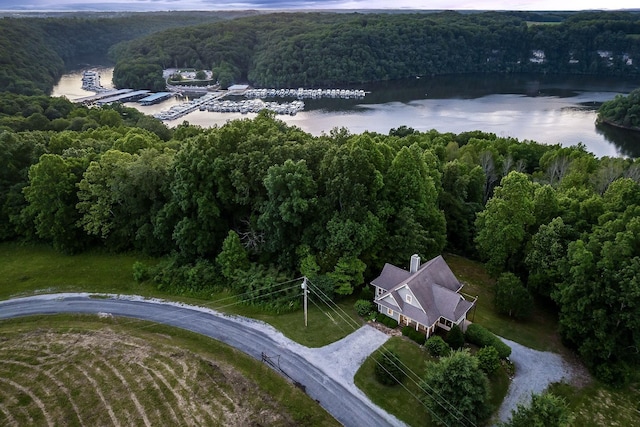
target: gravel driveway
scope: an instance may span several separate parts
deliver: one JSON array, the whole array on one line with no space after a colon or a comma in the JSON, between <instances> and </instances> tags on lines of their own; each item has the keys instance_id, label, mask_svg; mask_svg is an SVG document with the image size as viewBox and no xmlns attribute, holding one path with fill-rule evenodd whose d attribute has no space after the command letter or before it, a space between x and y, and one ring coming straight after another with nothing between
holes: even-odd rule
<instances>
[{"instance_id":1,"label":"gravel driveway","mask_svg":"<svg viewBox=\"0 0 640 427\"><path fill-rule=\"evenodd\" d=\"M517 404L530 402L532 393L538 394L544 391L551 383L563 381L570 382L577 374L574 368L559 355L555 353L538 351L509 340L502 338L500 339L512 348L510 359L515 366L515 376L512 380L507 394L500 408L498 416L500 421L506 421L510 418L512 410L516 409Z\"/></svg>"}]
</instances>

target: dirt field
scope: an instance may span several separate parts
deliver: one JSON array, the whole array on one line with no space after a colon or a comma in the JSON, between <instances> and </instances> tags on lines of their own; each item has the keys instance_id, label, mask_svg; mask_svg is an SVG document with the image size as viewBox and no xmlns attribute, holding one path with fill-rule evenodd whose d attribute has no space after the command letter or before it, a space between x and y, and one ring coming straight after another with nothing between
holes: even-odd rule
<instances>
[{"instance_id":1,"label":"dirt field","mask_svg":"<svg viewBox=\"0 0 640 427\"><path fill-rule=\"evenodd\" d=\"M107 325L95 330L65 330L44 328L6 333L0 332L0 425L9 426L35 425L44 426L96 426L107 425L120 426L143 425L147 426L172 425L188 426L193 425L222 426L299 425L275 399L258 388L256 384L242 375L230 364L198 355L170 344L171 338L149 333L151 340L137 334L117 333Z\"/></svg>"}]
</instances>

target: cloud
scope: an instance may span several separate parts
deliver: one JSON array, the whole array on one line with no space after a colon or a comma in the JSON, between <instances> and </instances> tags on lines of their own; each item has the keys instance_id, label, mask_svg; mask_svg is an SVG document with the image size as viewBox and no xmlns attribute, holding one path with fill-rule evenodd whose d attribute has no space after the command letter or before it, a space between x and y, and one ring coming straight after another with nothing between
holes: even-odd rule
<instances>
[{"instance_id":1,"label":"cloud","mask_svg":"<svg viewBox=\"0 0 640 427\"><path fill-rule=\"evenodd\" d=\"M566 0L562 2L555 0L518 0L507 2L503 0L392 0L226 0L83 0L1 0L0 10L31 10L64 11L81 10L104 11L146 11L169 10L234 10L257 9L273 10L284 9L417 9L432 10L447 9L470 10L554 10L621 9L638 8L636 0Z\"/></svg>"}]
</instances>

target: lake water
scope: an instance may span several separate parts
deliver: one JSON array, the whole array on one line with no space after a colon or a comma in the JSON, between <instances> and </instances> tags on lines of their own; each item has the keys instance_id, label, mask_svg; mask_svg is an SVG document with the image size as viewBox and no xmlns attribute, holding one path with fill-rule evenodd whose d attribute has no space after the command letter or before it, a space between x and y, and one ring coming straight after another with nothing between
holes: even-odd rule
<instances>
[{"instance_id":1,"label":"lake water","mask_svg":"<svg viewBox=\"0 0 640 427\"><path fill-rule=\"evenodd\" d=\"M319 135L337 127L345 127L352 133L360 133L367 130L387 134L389 130L404 125L420 131L434 130L457 133L476 130L494 133L499 136L569 146L581 143L598 156L617 156L640 157L640 135L607 128L600 129L595 126L596 110L602 102L612 99L618 94L626 94L640 86L640 79L622 79L587 76L494 75L457 75L428 77L352 87L370 92L364 99L337 99L305 100L305 110L294 116L278 116L284 121L314 135ZM166 122L170 126L176 126L184 121L205 127L224 124L229 120L256 116L255 114L225 113L195 111L177 120ZM64 75L53 91L54 96L65 96L72 99L92 94L81 89L81 69ZM159 104L143 107L136 103L125 104L148 114L157 113L183 101L172 98ZM111 85L112 68L104 67L99 69L103 86Z\"/></svg>"}]
</instances>

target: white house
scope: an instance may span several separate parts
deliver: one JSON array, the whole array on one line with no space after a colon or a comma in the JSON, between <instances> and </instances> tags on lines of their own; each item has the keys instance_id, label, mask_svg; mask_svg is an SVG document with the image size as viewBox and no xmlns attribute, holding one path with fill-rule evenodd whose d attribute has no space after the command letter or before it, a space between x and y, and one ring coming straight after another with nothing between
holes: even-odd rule
<instances>
[{"instance_id":1,"label":"white house","mask_svg":"<svg viewBox=\"0 0 640 427\"><path fill-rule=\"evenodd\" d=\"M375 297L374 301L377 305L378 311L396 320L401 325L414 326L416 330L424 332L428 338L438 327L448 331L455 324L463 328L463 323L468 313L475 304L477 297L471 301L467 300L459 293L463 286L457 279L442 256L434 258L421 265L419 255L412 255L409 271L386 263L380 275L370 283L375 287Z\"/></svg>"}]
</instances>

